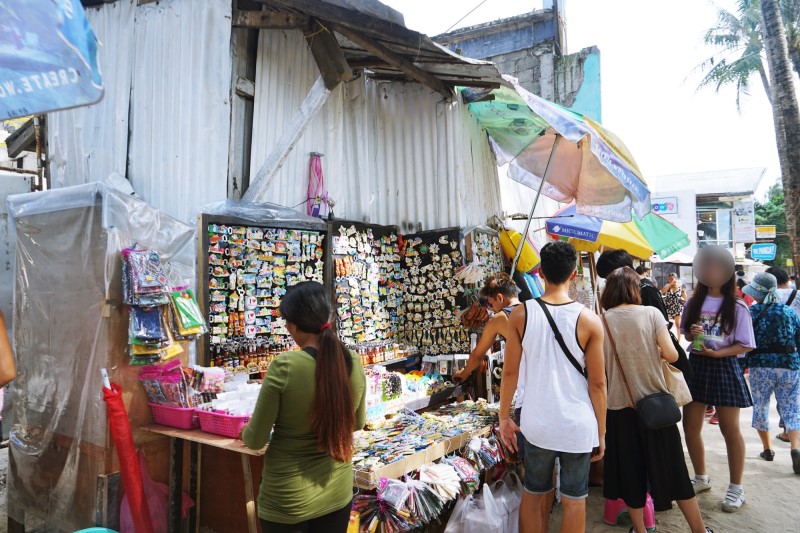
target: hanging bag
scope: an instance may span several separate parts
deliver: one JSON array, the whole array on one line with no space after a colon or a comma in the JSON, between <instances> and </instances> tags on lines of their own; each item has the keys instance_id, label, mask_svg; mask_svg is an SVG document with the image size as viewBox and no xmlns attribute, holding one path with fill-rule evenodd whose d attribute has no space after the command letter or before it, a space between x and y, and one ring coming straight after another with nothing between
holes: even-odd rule
<instances>
[{"instance_id":1,"label":"hanging bag","mask_svg":"<svg viewBox=\"0 0 800 533\"><path fill-rule=\"evenodd\" d=\"M641 422L646 428L654 430L662 429L678 423L681 419L681 412L675 397L670 392L659 392L644 397L634 404L633 396L618 356L617 348L604 314L602 318L606 332L611 343L614 357L630 399L630 407L636 411Z\"/></svg>"}]
</instances>

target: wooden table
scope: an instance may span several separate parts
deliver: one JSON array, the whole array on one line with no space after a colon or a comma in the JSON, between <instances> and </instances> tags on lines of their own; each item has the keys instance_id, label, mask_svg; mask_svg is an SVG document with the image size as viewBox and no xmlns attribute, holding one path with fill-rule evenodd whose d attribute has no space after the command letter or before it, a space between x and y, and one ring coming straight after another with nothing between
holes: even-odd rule
<instances>
[{"instance_id":1,"label":"wooden table","mask_svg":"<svg viewBox=\"0 0 800 533\"><path fill-rule=\"evenodd\" d=\"M170 438L169 512L169 533L178 533L182 531L182 506L183 460L184 444L188 442L190 447L189 476L189 490L196 503L195 512L189 516L189 533L196 533L200 531L200 498L202 446L211 446L241 454L246 501L248 533L258 533L258 524L252 474L249 456L263 456L267 446L259 450L248 449L241 440L207 433L199 429L186 430L157 425L147 425L139 429Z\"/></svg>"}]
</instances>

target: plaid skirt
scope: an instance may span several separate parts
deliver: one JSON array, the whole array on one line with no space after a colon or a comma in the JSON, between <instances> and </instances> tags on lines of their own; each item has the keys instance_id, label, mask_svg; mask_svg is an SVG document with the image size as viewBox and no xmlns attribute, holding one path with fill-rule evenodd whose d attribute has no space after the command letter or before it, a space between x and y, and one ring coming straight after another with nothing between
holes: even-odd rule
<instances>
[{"instance_id":1,"label":"plaid skirt","mask_svg":"<svg viewBox=\"0 0 800 533\"><path fill-rule=\"evenodd\" d=\"M744 377L743 371L736 357L714 358L691 353L689 359L692 372L691 379L687 378L687 382L694 401L718 407L732 407L747 408L753 405L750 391Z\"/></svg>"}]
</instances>

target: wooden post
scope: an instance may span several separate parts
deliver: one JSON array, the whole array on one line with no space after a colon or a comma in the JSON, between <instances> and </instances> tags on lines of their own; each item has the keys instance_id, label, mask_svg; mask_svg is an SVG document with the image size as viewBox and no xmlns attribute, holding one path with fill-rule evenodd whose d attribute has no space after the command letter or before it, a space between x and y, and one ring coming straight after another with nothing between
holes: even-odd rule
<instances>
[{"instance_id":1,"label":"wooden post","mask_svg":"<svg viewBox=\"0 0 800 533\"><path fill-rule=\"evenodd\" d=\"M258 518L254 494L252 472L250 462L250 456L246 454L240 454L242 462L246 500L246 504L248 527L249 533L258 533Z\"/></svg>"}]
</instances>

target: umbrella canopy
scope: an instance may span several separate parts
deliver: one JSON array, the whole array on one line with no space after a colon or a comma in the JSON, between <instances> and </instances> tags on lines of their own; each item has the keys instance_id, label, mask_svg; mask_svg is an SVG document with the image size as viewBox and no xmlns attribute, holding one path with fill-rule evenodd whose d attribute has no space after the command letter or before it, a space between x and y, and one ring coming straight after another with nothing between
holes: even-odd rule
<instances>
[{"instance_id":1,"label":"umbrella canopy","mask_svg":"<svg viewBox=\"0 0 800 533\"><path fill-rule=\"evenodd\" d=\"M546 223L547 232L556 237L568 238L579 251L596 252L601 248L624 249L637 258L648 259L654 252L665 257L689 245L688 236L669 222L653 213L648 213L640 220L635 217L629 222L617 223L578 213L576 205L572 204L559 211L554 218L549 219Z\"/></svg>"},{"instance_id":2,"label":"umbrella canopy","mask_svg":"<svg viewBox=\"0 0 800 533\"><path fill-rule=\"evenodd\" d=\"M545 179L540 193L561 202L575 202L579 213L617 222L630 221L632 211L640 218L650 211L649 191L631 154L618 137L587 117L545 100L525 90L513 77L503 76L509 86L503 86L490 92L470 89L463 91L471 112L488 132L499 164L509 164L508 177L537 190ZM563 139L554 151L556 138Z\"/></svg>"}]
</instances>

